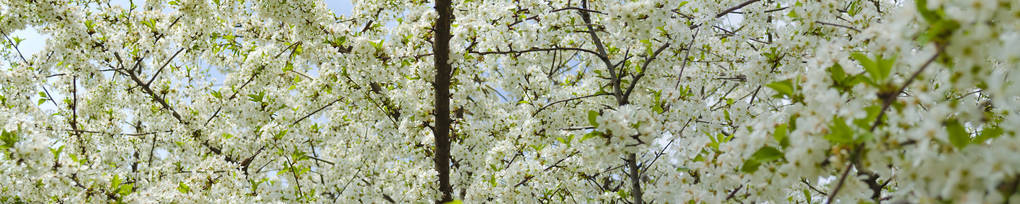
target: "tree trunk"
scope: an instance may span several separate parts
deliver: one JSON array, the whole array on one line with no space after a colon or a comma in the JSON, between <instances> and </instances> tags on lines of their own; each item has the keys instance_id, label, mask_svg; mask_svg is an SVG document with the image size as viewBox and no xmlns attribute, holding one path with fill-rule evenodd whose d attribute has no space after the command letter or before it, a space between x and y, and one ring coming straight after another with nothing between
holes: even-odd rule
<instances>
[{"instance_id":1,"label":"tree trunk","mask_svg":"<svg viewBox=\"0 0 1020 204\"><path fill-rule=\"evenodd\" d=\"M449 57L449 42L451 37L450 28L452 19L451 4L451 0L437 0L435 3L435 8L439 16L434 28L435 32L435 37L433 45L434 60L434 64L437 69L433 85L435 92L435 119L436 125L433 130L436 148L435 161L435 167L438 172L440 190L443 194L439 202L440 203L452 201L452 186L450 182L450 139L449 135L450 125L449 89L452 72L452 68L448 61Z\"/></svg>"}]
</instances>

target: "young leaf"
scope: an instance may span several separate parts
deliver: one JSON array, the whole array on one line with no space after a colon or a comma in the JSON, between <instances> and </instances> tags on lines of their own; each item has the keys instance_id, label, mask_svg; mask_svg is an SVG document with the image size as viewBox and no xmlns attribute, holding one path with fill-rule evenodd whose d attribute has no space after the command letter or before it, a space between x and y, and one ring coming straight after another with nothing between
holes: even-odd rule
<instances>
[{"instance_id":1,"label":"young leaf","mask_svg":"<svg viewBox=\"0 0 1020 204\"><path fill-rule=\"evenodd\" d=\"M838 117L834 117L832 122L829 126L830 133L823 137L833 143L840 144L850 144L854 142L854 133L852 129L848 126L842 118Z\"/></svg>"},{"instance_id":2,"label":"young leaf","mask_svg":"<svg viewBox=\"0 0 1020 204\"><path fill-rule=\"evenodd\" d=\"M976 137L972 142L972 143L979 144L983 143L989 139L992 139L998 137L1004 133L1003 129L997 126L993 126L991 127L985 127L981 132L981 134Z\"/></svg>"},{"instance_id":3,"label":"young leaf","mask_svg":"<svg viewBox=\"0 0 1020 204\"><path fill-rule=\"evenodd\" d=\"M59 146L61 147L55 148L50 148L51 153L54 155L54 160L58 160L61 153L65 146L63 145Z\"/></svg>"},{"instance_id":4,"label":"young leaf","mask_svg":"<svg viewBox=\"0 0 1020 204\"><path fill-rule=\"evenodd\" d=\"M863 68L869 75L874 83L878 84L884 82L884 78L877 63L864 54L862 53L856 52L851 54L851 57L855 59Z\"/></svg>"},{"instance_id":5,"label":"young leaf","mask_svg":"<svg viewBox=\"0 0 1020 204\"><path fill-rule=\"evenodd\" d=\"M1 147L5 149L13 148L16 143L19 142L20 139L16 133L12 131L10 132L0 129L0 139L3 143Z\"/></svg>"},{"instance_id":6,"label":"young leaf","mask_svg":"<svg viewBox=\"0 0 1020 204\"><path fill-rule=\"evenodd\" d=\"M128 195L133 192L133 184L122 184L124 185L120 185L120 187L117 192L119 194L122 196L124 196Z\"/></svg>"},{"instance_id":7,"label":"young leaf","mask_svg":"<svg viewBox=\"0 0 1020 204\"><path fill-rule=\"evenodd\" d=\"M935 21L939 19L939 16L933 11L928 9L927 6L927 0L916 0L915 3L916 8L918 12L926 21L931 22Z\"/></svg>"},{"instance_id":8,"label":"young leaf","mask_svg":"<svg viewBox=\"0 0 1020 204\"><path fill-rule=\"evenodd\" d=\"M753 154L751 158L756 160L760 162L768 162L776 160L781 159L784 157L783 153L779 150L773 147L769 146L764 146L758 150Z\"/></svg>"},{"instance_id":9,"label":"young leaf","mask_svg":"<svg viewBox=\"0 0 1020 204\"><path fill-rule=\"evenodd\" d=\"M179 182L179 184L177 188L178 191L182 193L189 193L190 191L190 187L184 183L183 182Z\"/></svg>"},{"instance_id":10,"label":"young leaf","mask_svg":"<svg viewBox=\"0 0 1020 204\"><path fill-rule=\"evenodd\" d=\"M776 141L779 142L780 146L784 148L788 146L789 145L788 130L788 125L786 124L779 124L775 129L773 136Z\"/></svg>"},{"instance_id":11,"label":"young leaf","mask_svg":"<svg viewBox=\"0 0 1020 204\"><path fill-rule=\"evenodd\" d=\"M957 119L952 119L944 122L946 129L948 133L948 137L951 144L958 149L962 149L967 146L970 142L970 135L965 128Z\"/></svg>"},{"instance_id":12,"label":"young leaf","mask_svg":"<svg viewBox=\"0 0 1020 204\"><path fill-rule=\"evenodd\" d=\"M758 169L761 164L762 163L758 161L753 159L748 159L743 163L740 169L741 172L748 173L753 173Z\"/></svg>"},{"instance_id":13,"label":"young leaf","mask_svg":"<svg viewBox=\"0 0 1020 204\"><path fill-rule=\"evenodd\" d=\"M601 136L602 134L601 132L597 131L593 131L584 135L580 140L580 141L584 141L591 138Z\"/></svg>"},{"instance_id":14,"label":"young leaf","mask_svg":"<svg viewBox=\"0 0 1020 204\"><path fill-rule=\"evenodd\" d=\"M786 80L778 81L767 84L766 86L778 92L777 96L786 96L790 98L793 98L794 92L794 85L792 81L793 80L787 79Z\"/></svg>"},{"instance_id":15,"label":"young leaf","mask_svg":"<svg viewBox=\"0 0 1020 204\"><path fill-rule=\"evenodd\" d=\"M119 175L114 174L111 183L111 188L114 189L119 189L121 181L120 182Z\"/></svg>"},{"instance_id":16,"label":"young leaf","mask_svg":"<svg viewBox=\"0 0 1020 204\"><path fill-rule=\"evenodd\" d=\"M746 173L752 173L756 171L761 164L777 160L784 158L784 154L779 150L773 147L769 146L764 146L758 150L749 158L744 162L739 171Z\"/></svg>"}]
</instances>

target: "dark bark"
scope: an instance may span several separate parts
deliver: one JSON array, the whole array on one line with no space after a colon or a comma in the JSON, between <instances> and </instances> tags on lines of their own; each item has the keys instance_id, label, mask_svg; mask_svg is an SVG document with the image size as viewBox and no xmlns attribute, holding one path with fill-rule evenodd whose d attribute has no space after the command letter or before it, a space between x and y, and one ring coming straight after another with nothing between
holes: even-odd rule
<instances>
[{"instance_id":1,"label":"dark bark","mask_svg":"<svg viewBox=\"0 0 1020 204\"><path fill-rule=\"evenodd\" d=\"M642 189L640 185L641 182L640 178L641 176L639 171L640 167L637 164L637 159L635 153L631 153L628 157L627 162L629 170L630 168L629 176L632 183L631 188L631 192L633 199L633 204L639 204L643 203Z\"/></svg>"},{"instance_id":2,"label":"dark bark","mask_svg":"<svg viewBox=\"0 0 1020 204\"><path fill-rule=\"evenodd\" d=\"M452 196L453 192L449 177L450 171L450 140L449 136L450 124L450 112L449 101L450 95L449 91L452 69L448 61L449 57L449 43L451 36L450 30L452 18L451 0L437 0L435 3L435 8L439 16L434 28L435 34L435 38L433 42L434 64L437 69L433 85L435 92L435 119L436 125L433 130L435 136L436 154L434 160L439 179L439 189L443 194L438 203L448 202L453 200Z\"/></svg>"}]
</instances>

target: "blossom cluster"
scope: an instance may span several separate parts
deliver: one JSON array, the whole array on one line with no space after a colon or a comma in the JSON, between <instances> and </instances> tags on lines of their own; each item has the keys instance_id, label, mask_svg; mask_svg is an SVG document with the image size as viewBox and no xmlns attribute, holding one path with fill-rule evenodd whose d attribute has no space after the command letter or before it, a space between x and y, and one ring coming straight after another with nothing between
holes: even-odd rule
<instances>
[{"instance_id":1,"label":"blossom cluster","mask_svg":"<svg viewBox=\"0 0 1020 204\"><path fill-rule=\"evenodd\" d=\"M121 5L110 1L0 0L0 203L35 202L232 202L401 203L440 200L445 194L468 203L612 203L835 202L1004 203L1020 201L1020 72L1020 3L1010 0L852 0L830 1L776 0L669 0L601 1L579 0L452 0L448 61L434 61L440 15L432 1L355 1L352 14L335 14L320 0L165 0ZM40 53L24 53L17 30L34 29L49 37ZM436 93L437 82L449 84L449 118L437 118ZM452 65L450 81L437 81L437 63ZM450 122L449 142L436 139L439 121ZM439 172L436 157L449 154L449 174ZM448 177L453 190L441 190L440 179ZM442 142L451 143L445 151L435 146Z\"/></svg>"}]
</instances>

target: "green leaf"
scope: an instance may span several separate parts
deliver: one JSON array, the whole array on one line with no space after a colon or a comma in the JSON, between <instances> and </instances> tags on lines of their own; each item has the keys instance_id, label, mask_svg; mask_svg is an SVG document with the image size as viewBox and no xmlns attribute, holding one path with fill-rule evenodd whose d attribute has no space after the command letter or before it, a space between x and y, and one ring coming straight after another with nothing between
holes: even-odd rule
<instances>
[{"instance_id":1,"label":"green leaf","mask_svg":"<svg viewBox=\"0 0 1020 204\"><path fill-rule=\"evenodd\" d=\"M651 56L655 53L654 52L651 41L647 39L643 39L639 41L645 46L646 50L646 56Z\"/></svg>"},{"instance_id":2,"label":"green leaf","mask_svg":"<svg viewBox=\"0 0 1020 204\"><path fill-rule=\"evenodd\" d=\"M295 161L296 162L305 160L309 159L306 154L305 152L298 150L292 153L292 157Z\"/></svg>"},{"instance_id":3,"label":"green leaf","mask_svg":"<svg viewBox=\"0 0 1020 204\"><path fill-rule=\"evenodd\" d=\"M761 164L781 159L785 156L780 150L770 146L764 146L758 150L749 158L744 162L740 169L743 172L748 173L752 173L756 171Z\"/></svg>"},{"instance_id":4,"label":"green leaf","mask_svg":"<svg viewBox=\"0 0 1020 204\"><path fill-rule=\"evenodd\" d=\"M59 159L59 155L60 155L65 146L63 145L59 146L61 147L55 148L50 148L51 153L54 155L54 159L55 161Z\"/></svg>"},{"instance_id":5,"label":"green leaf","mask_svg":"<svg viewBox=\"0 0 1020 204\"><path fill-rule=\"evenodd\" d=\"M222 99L222 93L218 91L213 91L212 90L211 95L218 99Z\"/></svg>"},{"instance_id":6,"label":"green leaf","mask_svg":"<svg viewBox=\"0 0 1020 204\"><path fill-rule=\"evenodd\" d=\"M125 185L121 185L117 193L121 195L122 196L126 196L132 193L133 191L133 184L123 184Z\"/></svg>"},{"instance_id":7,"label":"green leaf","mask_svg":"<svg viewBox=\"0 0 1020 204\"><path fill-rule=\"evenodd\" d=\"M854 1L852 2L851 2L848 9L847 8L847 12L850 16L854 16L860 12L863 8L860 4L860 1Z\"/></svg>"},{"instance_id":8,"label":"green leaf","mask_svg":"<svg viewBox=\"0 0 1020 204\"><path fill-rule=\"evenodd\" d=\"M280 131L274 135L274 139L277 140L281 139L281 138L287 134L288 130L282 130Z\"/></svg>"},{"instance_id":9,"label":"green leaf","mask_svg":"<svg viewBox=\"0 0 1020 204\"><path fill-rule=\"evenodd\" d=\"M580 141L584 141L591 138L595 137L599 137L602 136L602 133L598 131L593 131L584 135L580 140Z\"/></svg>"},{"instance_id":10,"label":"green leaf","mask_svg":"<svg viewBox=\"0 0 1020 204\"><path fill-rule=\"evenodd\" d=\"M872 140L870 139L874 138L874 134L870 132L866 132L860 132L857 136L854 141L857 145L858 144L868 141L866 140Z\"/></svg>"},{"instance_id":11,"label":"green leaf","mask_svg":"<svg viewBox=\"0 0 1020 204\"><path fill-rule=\"evenodd\" d=\"M796 10L791 10L787 15L788 17L796 19L800 17L799 16L795 11Z\"/></svg>"},{"instance_id":12,"label":"green leaf","mask_svg":"<svg viewBox=\"0 0 1020 204\"><path fill-rule=\"evenodd\" d=\"M981 144L990 139L992 139L998 137L1004 133L1003 129L997 126L994 126L990 127L984 127L981 133L971 142L977 144Z\"/></svg>"},{"instance_id":13,"label":"green leaf","mask_svg":"<svg viewBox=\"0 0 1020 204\"><path fill-rule=\"evenodd\" d=\"M823 137L833 143L840 144L850 144L854 142L854 134L853 130L848 126L842 118L834 116L832 122L829 126L830 133Z\"/></svg>"},{"instance_id":14,"label":"green leaf","mask_svg":"<svg viewBox=\"0 0 1020 204\"><path fill-rule=\"evenodd\" d=\"M617 192L616 190L616 194L620 197L623 198L627 198L629 197L629 193L623 190L618 190Z\"/></svg>"},{"instance_id":15,"label":"green leaf","mask_svg":"<svg viewBox=\"0 0 1020 204\"><path fill-rule=\"evenodd\" d=\"M264 91L260 91L256 94L250 94L246 95L248 96L250 101L255 102L261 103L266 99Z\"/></svg>"},{"instance_id":16,"label":"green leaf","mask_svg":"<svg viewBox=\"0 0 1020 204\"><path fill-rule=\"evenodd\" d=\"M915 3L916 8L921 16L927 21L930 22L936 21L936 20L940 19L938 15L933 11L928 9L927 6L927 0L916 0Z\"/></svg>"},{"instance_id":17,"label":"green leaf","mask_svg":"<svg viewBox=\"0 0 1020 204\"><path fill-rule=\"evenodd\" d=\"M565 137L557 137L556 139L560 142L567 145L569 148L571 145L571 143L575 135L571 134Z\"/></svg>"},{"instance_id":18,"label":"green leaf","mask_svg":"<svg viewBox=\"0 0 1020 204\"><path fill-rule=\"evenodd\" d=\"M962 149L967 146L970 142L970 135L965 128L959 121L955 119L949 120L944 122L945 126L948 133L949 140L952 145L958 149Z\"/></svg>"},{"instance_id":19,"label":"green leaf","mask_svg":"<svg viewBox=\"0 0 1020 204\"><path fill-rule=\"evenodd\" d=\"M661 102L659 103L654 104L652 108L655 113L659 113L660 114L664 112L664 109L662 108L662 104Z\"/></svg>"},{"instance_id":20,"label":"green leaf","mask_svg":"<svg viewBox=\"0 0 1020 204\"><path fill-rule=\"evenodd\" d=\"M753 173L758 170L758 169L761 164L761 162L751 159L747 159L743 164L740 169L741 172L748 173Z\"/></svg>"},{"instance_id":21,"label":"green leaf","mask_svg":"<svg viewBox=\"0 0 1020 204\"><path fill-rule=\"evenodd\" d=\"M534 144L530 145L527 145L537 152L539 152L546 147L546 144Z\"/></svg>"},{"instance_id":22,"label":"green leaf","mask_svg":"<svg viewBox=\"0 0 1020 204\"><path fill-rule=\"evenodd\" d=\"M285 67L281 70L284 72L291 71L295 68L294 67L292 63L288 61L287 63L286 61Z\"/></svg>"},{"instance_id":23,"label":"green leaf","mask_svg":"<svg viewBox=\"0 0 1020 204\"><path fill-rule=\"evenodd\" d=\"M150 29L151 31L155 31L156 29L156 23L155 19L148 19L150 20L142 21L143 25L144 25Z\"/></svg>"},{"instance_id":24,"label":"green leaf","mask_svg":"<svg viewBox=\"0 0 1020 204\"><path fill-rule=\"evenodd\" d=\"M884 64L883 61L880 57L876 57L877 61L871 59L862 53L856 52L851 54L851 57L855 59L865 70L871 77L872 81L877 84L885 82L885 78L888 76L889 70L883 70L883 66L879 64Z\"/></svg>"},{"instance_id":25,"label":"green leaf","mask_svg":"<svg viewBox=\"0 0 1020 204\"><path fill-rule=\"evenodd\" d=\"M303 44L300 44L296 45L292 53L291 52L291 56L296 56L301 54L302 52L303 54Z\"/></svg>"},{"instance_id":26,"label":"green leaf","mask_svg":"<svg viewBox=\"0 0 1020 204\"><path fill-rule=\"evenodd\" d=\"M179 182L179 184L177 188L178 191L182 193L189 193L191 190L189 186L182 182Z\"/></svg>"},{"instance_id":27,"label":"green leaf","mask_svg":"<svg viewBox=\"0 0 1020 204\"><path fill-rule=\"evenodd\" d=\"M889 57L891 58L886 58L876 54L875 58L879 71L883 81L888 78L892 71L892 69L895 64L896 59L895 56Z\"/></svg>"},{"instance_id":28,"label":"green leaf","mask_svg":"<svg viewBox=\"0 0 1020 204\"><path fill-rule=\"evenodd\" d=\"M847 74L846 74L844 69L838 64L833 64L835 65L829 67L827 70L830 73L830 77L834 82L839 83L844 83L847 78Z\"/></svg>"},{"instance_id":29,"label":"green leaf","mask_svg":"<svg viewBox=\"0 0 1020 204\"><path fill-rule=\"evenodd\" d=\"M788 146L789 145L788 130L788 125L786 124L779 124L775 129L773 136L776 141L779 142L780 146L784 148Z\"/></svg>"},{"instance_id":30,"label":"green leaf","mask_svg":"<svg viewBox=\"0 0 1020 204\"><path fill-rule=\"evenodd\" d=\"M767 84L766 86L778 92L777 96L785 96L792 99L794 95L795 91L794 89L794 85L791 79L785 79L787 80L778 81Z\"/></svg>"},{"instance_id":31,"label":"green leaf","mask_svg":"<svg viewBox=\"0 0 1020 204\"><path fill-rule=\"evenodd\" d=\"M490 175L490 178L488 180L489 184L493 187L495 187L497 184L496 180L494 175Z\"/></svg>"},{"instance_id":32,"label":"green leaf","mask_svg":"<svg viewBox=\"0 0 1020 204\"><path fill-rule=\"evenodd\" d=\"M383 40L378 41L380 42L368 41L377 51L382 49L383 41Z\"/></svg>"},{"instance_id":33,"label":"green leaf","mask_svg":"<svg viewBox=\"0 0 1020 204\"><path fill-rule=\"evenodd\" d=\"M597 122L597 116L599 116L599 113L595 111L588 111L588 116L587 118L589 123L593 126L597 128L599 126Z\"/></svg>"},{"instance_id":34,"label":"green leaf","mask_svg":"<svg viewBox=\"0 0 1020 204\"><path fill-rule=\"evenodd\" d=\"M769 146L763 146L763 147L756 151L752 156L752 158L761 162L768 162L784 158L784 154L779 150L773 147Z\"/></svg>"},{"instance_id":35,"label":"green leaf","mask_svg":"<svg viewBox=\"0 0 1020 204\"><path fill-rule=\"evenodd\" d=\"M812 202L812 197L810 192L806 189L805 188L802 192L804 196L805 197L808 204L811 204Z\"/></svg>"},{"instance_id":36,"label":"green leaf","mask_svg":"<svg viewBox=\"0 0 1020 204\"><path fill-rule=\"evenodd\" d=\"M118 189L120 186L121 181L120 180L119 175L114 174L111 183L111 188L114 189Z\"/></svg>"},{"instance_id":37,"label":"green leaf","mask_svg":"<svg viewBox=\"0 0 1020 204\"><path fill-rule=\"evenodd\" d=\"M4 142L3 143L2 145L3 149L6 149L13 148L16 143L20 141L20 139L16 132L11 131L11 132L5 131L7 130L0 129L0 141Z\"/></svg>"},{"instance_id":38,"label":"green leaf","mask_svg":"<svg viewBox=\"0 0 1020 204\"><path fill-rule=\"evenodd\" d=\"M867 116L863 118L855 119L854 122L855 125L861 128L869 128L872 124L877 118L882 109L881 106L876 104L877 105L872 105L864 108L864 112L865 110L867 112Z\"/></svg>"}]
</instances>

